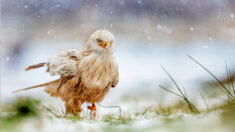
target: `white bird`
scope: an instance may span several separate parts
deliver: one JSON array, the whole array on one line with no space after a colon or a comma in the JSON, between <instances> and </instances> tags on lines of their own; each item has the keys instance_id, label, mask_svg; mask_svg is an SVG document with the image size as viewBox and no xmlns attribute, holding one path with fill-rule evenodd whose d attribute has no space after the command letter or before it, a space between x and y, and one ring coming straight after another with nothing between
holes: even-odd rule
<instances>
[{"instance_id":1,"label":"white bird","mask_svg":"<svg viewBox=\"0 0 235 132\"><path fill-rule=\"evenodd\" d=\"M92 116L95 117L96 115L96 108L95 103L102 101L102 100L111 87L115 87L119 80L118 66L114 59L113 52L115 44L115 40L113 35L109 31L103 30L98 30L91 34L88 40L82 49L83 50L71 49L67 50L60 53L51 58L47 63L41 63L27 67L25 70L35 69L39 67L46 66L48 71L52 76L57 75L61 76L59 79L49 82L31 87L15 91L16 92L29 89L46 86L45 91L52 96L56 97L60 97L65 103L66 113L70 114L69 113L80 116L80 112L82 111L81 106L84 102L92 103L92 106L87 106L92 112Z\"/></svg>"}]
</instances>

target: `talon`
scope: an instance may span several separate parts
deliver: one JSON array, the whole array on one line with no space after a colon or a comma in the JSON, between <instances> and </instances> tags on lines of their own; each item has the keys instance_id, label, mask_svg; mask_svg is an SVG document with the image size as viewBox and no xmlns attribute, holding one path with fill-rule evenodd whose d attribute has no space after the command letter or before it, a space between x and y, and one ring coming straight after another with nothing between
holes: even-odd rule
<instances>
[{"instance_id":1,"label":"talon","mask_svg":"<svg viewBox=\"0 0 235 132\"><path fill-rule=\"evenodd\" d=\"M91 103L93 104L91 106L87 106L87 108L91 111L90 116L91 119L95 119L96 115L96 107L95 103Z\"/></svg>"}]
</instances>

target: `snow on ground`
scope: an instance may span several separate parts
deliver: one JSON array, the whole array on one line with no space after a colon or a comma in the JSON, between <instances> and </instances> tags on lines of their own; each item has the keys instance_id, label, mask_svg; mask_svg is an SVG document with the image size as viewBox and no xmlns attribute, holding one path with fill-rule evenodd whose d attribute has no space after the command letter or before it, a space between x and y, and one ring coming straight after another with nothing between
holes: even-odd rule
<instances>
[{"instance_id":1,"label":"snow on ground","mask_svg":"<svg viewBox=\"0 0 235 132\"><path fill-rule=\"evenodd\" d=\"M31 118L25 120L20 124L16 131L23 132L46 132L50 131L63 132L75 132L77 131L82 132L86 132L97 131L95 132L104 131L131 131L129 132L136 131L149 131L172 132L170 131L179 132L189 132L187 131L194 132L202 131L211 132L228 132L232 130L223 125L223 122L221 120L221 111L214 111L209 113L193 114L178 114L176 113L170 116L164 116L155 114L150 112L145 115L143 115L138 118L135 116L131 117L131 121L122 122L117 120L105 121L101 119L91 120L87 119L77 120L73 120L62 118L58 118L54 117L50 118L44 115L40 120L31 119Z\"/></svg>"}]
</instances>

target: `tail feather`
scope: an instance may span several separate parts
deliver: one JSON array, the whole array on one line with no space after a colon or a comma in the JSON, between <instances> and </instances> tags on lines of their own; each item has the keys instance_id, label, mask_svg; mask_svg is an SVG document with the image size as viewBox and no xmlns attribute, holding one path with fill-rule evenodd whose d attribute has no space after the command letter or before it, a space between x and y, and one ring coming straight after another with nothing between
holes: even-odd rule
<instances>
[{"instance_id":1,"label":"tail feather","mask_svg":"<svg viewBox=\"0 0 235 132\"><path fill-rule=\"evenodd\" d=\"M16 93L22 91L29 90L30 89L37 88L50 85L51 84L52 84L56 83L60 81L60 79L56 79L58 80L55 80L41 84L30 87L22 89L17 90L12 92L12 93Z\"/></svg>"},{"instance_id":2,"label":"tail feather","mask_svg":"<svg viewBox=\"0 0 235 132\"><path fill-rule=\"evenodd\" d=\"M66 76L59 78L61 79L60 82L52 84L53 85L47 85L47 86L44 91L48 93L50 95L55 97L57 96L64 95L65 93L64 83L65 84L66 84L68 80L72 79L74 77L72 76Z\"/></svg>"},{"instance_id":3,"label":"tail feather","mask_svg":"<svg viewBox=\"0 0 235 132\"><path fill-rule=\"evenodd\" d=\"M40 68L38 67L42 67L47 63L41 63L33 65L32 65L25 68L25 72L26 71L33 69Z\"/></svg>"}]
</instances>

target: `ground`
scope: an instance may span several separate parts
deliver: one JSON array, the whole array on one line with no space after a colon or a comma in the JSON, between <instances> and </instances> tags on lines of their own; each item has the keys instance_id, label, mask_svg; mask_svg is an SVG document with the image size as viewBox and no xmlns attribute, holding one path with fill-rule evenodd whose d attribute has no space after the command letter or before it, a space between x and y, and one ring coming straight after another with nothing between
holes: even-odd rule
<instances>
[{"instance_id":1,"label":"ground","mask_svg":"<svg viewBox=\"0 0 235 132\"><path fill-rule=\"evenodd\" d=\"M92 131L157 131L168 132L172 131L177 132L189 132L187 131L195 132L199 131L214 132L216 131L221 132L229 132L234 130L234 126L235 116L234 112L235 108L235 101L212 107L208 109L200 110L197 113L191 112L186 103L182 100L178 103L169 107L163 107L159 105L152 105L144 107L136 100L136 102L131 99L125 101L125 103L135 107L130 107L124 111L119 112L119 107L108 108L98 105L98 110L103 109L113 109L107 114L98 114L96 120L89 119L89 113L84 112L80 118L70 115L65 115L64 112L63 107L59 105L55 105L51 104L46 106L46 103L37 99L30 97L22 97L5 105L5 106L1 113L1 128L2 132L11 132L15 131L22 132L43 131L41 132L54 131L61 132Z\"/></svg>"}]
</instances>

